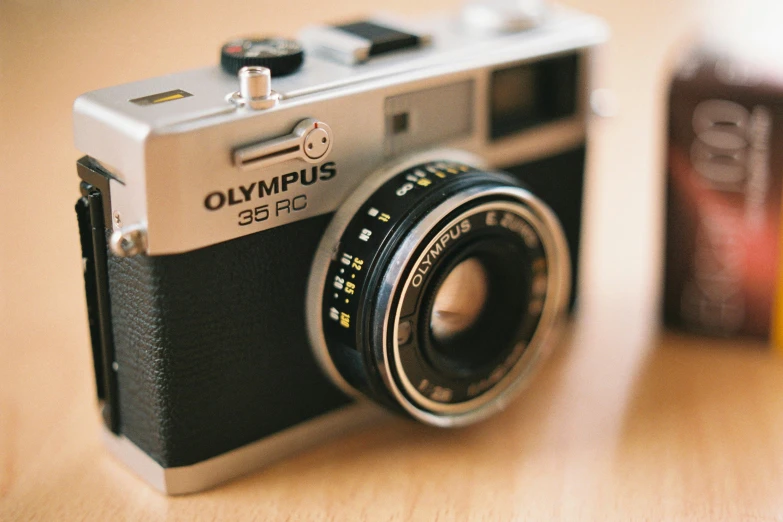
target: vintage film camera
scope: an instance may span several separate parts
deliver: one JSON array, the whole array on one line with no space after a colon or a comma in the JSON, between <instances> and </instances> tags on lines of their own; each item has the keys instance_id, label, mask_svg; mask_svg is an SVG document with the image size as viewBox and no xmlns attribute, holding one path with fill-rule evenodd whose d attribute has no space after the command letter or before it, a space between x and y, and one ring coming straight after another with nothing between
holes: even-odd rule
<instances>
[{"instance_id":1,"label":"vintage film camera","mask_svg":"<svg viewBox=\"0 0 783 522\"><path fill-rule=\"evenodd\" d=\"M174 495L205 489L379 414L373 402L433 426L460 426L483 418L505 406L553 342L553 333L569 305L577 267L583 191L589 61L593 47L606 38L605 24L593 17L553 6L536 13L480 2L459 13L414 22L385 19L306 29L297 40L239 38L222 47L220 65L98 90L79 97L74 104L75 142L86 155L77 162L82 196L77 203L96 378L107 444L123 461L158 489Z\"/></svg>"}]
</instances>

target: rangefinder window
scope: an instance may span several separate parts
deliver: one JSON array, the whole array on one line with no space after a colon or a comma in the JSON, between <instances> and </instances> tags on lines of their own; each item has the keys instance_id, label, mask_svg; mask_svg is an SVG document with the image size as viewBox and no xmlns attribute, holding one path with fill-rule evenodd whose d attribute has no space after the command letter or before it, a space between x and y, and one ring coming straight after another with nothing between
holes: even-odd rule
<instances>
[{"instance_id":1,"label":"rangefinder window","mask_svg":"<svg viewBox=\"0 0 783 522\"><path fill-rule=\"evenodd\" d=\"M497 70L492 73L490 94L491 134L492 139L502 138L541 124L574 115L576 111L577 86L579 57L574 54Z\"/></svg>"}]
</instances>

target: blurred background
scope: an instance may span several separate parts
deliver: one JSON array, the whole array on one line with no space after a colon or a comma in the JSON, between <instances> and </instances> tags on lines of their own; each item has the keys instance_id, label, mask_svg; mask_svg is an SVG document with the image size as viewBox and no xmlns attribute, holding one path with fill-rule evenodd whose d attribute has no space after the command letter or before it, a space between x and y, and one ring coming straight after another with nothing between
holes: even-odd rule
<instances>
[{"instance_id":1,"label":"blurred background","mask_svg":"<svg viewBox=\"0 0 783 522\"><path fill-rule=\"evenodd\" d=\"M457 10L458 0L334 0L316 3L312 0L261 1L213 0L199 2L138 0L131 2L116 0L0 0L0 295L0 366L0 469L17 466L36 453L53 431L73 436L82 433L81 416L65 417L61 412L70 408L93 409L93 386L78 234L73 206L79 193L74 161L81 155L72 145L71 108L73 100L83 92L135 80L217 63L220 45L229 37L254 33L294 36L305 24L350 20L381 10L414 17L441 10ZM562 3L605 18L613 34L597 60L593 84L611 90L608 102L615 114L608 118L593 117L588 160L582 306L586 324L622 326L592 337L592 344L606 346L577 358L576 371L599 382L595 394L610 393L611 383L630 383L658 322L662 262L665 171L666 100L669 72L679 51L695 37L699 19L735 3L725 0L709 4L688 0L567 0ZM20 397L29 397L34 407L20 407ZM0 472L0 495L5 486Z\"/></svg>"}]
</instances>

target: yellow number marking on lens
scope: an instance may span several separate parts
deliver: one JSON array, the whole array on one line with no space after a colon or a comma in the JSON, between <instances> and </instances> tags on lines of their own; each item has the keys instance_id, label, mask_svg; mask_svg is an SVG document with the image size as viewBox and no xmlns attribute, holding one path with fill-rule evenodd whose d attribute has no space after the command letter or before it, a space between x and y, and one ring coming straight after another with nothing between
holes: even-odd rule
<instances>
[{"instance_id":1,"label":"yellow number marking on lens","mask_svg":"<svg viewBox=\"0 0 783 522\"><path fill-rule=\"evenodd\" d=\"M350 315L344 312L343 311L340 315L340 325L345 328L349 328L350 326Z\"/></svg>"}]
</instances>

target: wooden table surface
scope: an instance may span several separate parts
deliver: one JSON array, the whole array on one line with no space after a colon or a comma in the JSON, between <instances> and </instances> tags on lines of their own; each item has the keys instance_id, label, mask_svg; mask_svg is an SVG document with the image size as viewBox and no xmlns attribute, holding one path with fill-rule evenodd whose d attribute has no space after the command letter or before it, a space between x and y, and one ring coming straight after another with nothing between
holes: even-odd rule
<instances>
[{"instance_id":1,"label":"wooden table surface","mask_svg":"<svg viewBox=\"0 0 783 522\"><path fill-rule=\"evenodd\" d=\"M666 71L674 49L698 10L682 1L573 0L568 3L606 17L615 35L598 66L598 83L615 89L619 111L613 119L594 121L590 153L581 311L566 339L528 389L508 410L482 424L458 430L436 430L396 418L313 449L215 490L187 497L165 498L121 467L101 446L92 380L76 229L72 206L77 190L70 125L70 104L83 91L210 63L224 37L260 31L293 34L305 22L346 19L390 6L378 0L313 3L308 0L288 0L283 10L270 3L229 0L155 2L0 0L0 175L2 195L0 238L0 520L314 520L506 520L510 519L619 520L742 520L783 518L783 361L752 341L714 341L659 332L663 115ZM456 0L396 1L394 10L410 15L457 6Z\"/></svg>"}]
</instances>

